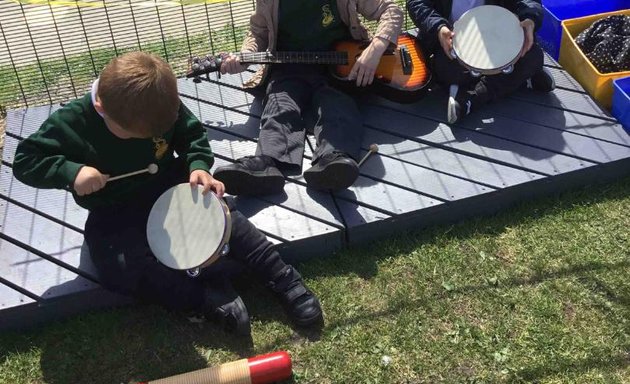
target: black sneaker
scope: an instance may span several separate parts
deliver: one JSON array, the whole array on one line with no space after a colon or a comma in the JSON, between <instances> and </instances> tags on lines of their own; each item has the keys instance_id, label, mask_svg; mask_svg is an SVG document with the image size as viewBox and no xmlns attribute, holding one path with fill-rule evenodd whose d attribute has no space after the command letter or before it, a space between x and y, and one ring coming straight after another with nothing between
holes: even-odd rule
<instances>
[{"instance_id":1,"label":"black sneaker","mask_svg":"<svg viewBox=\"0 0 630 384\"><path fill-rule=\"evenodd\" d=\"M454 84L449 87L449 96L447 110L447 119L448 123L453 124L460 120L471 112L472 108L472 100L473 94L469 91L465 89L460 89L458 85Z\"/></svg>"},{"instance_id":2,"label":"black sneaker","mask_svg":"<svg viewBox=\"0 0 630 384\"><path fill-rule=\"evenodd\" d=\"M321 307L319 301L309 289L304 284L301 276L292 266L288 265L281 270L273 280L266 284L278 297L288 316L295 324L305 327L323 323L323 317Z\"/></svg>"},{"instance_id":3,"label":"black sneaker","mask_svg":"<svg viewBox=\"0 0 630 384\"><path fill-rule=\"evenodd\" d=\"M259 156L247 156L239 159L233 164L217 168L212 176L225 184L226 192L233 195L268 195L282 192L285 180L283 175L277 167L273 159L268 156L263 155Z\"/></svg>"},{"instance_id":4,"label":"black sneaker","mask_svg":"<svg viewBox=\"0 0 630 384\"><path fill-rule=\"evenodd\" d=\"M318 190L339 190L347 188L353 184L358 177L359 173L359 168L357 162L344 153L338 152L332 152L322 156L317 163L303 173L308 187Z\"/></svg>"},{"instance_id":5,"label":"black sneaker","mask_svg":"<svg viewBox=\"0 0 630 384\"><path fill-rule=\"evenodd\" d=\"M214 322L223 328L227 332L242 336L247 336L251 334L251 327L248 312L241 298L234 290L230 282L226 278L207 284L204 290L205 297L203 307L203 315L210 321Z\"/></svg>"},{"instance_id":6,"label":"black sneaker","mask_svg":"<svg viewBox=\"0 0 630 384\"><path fill-rule=\"evenodd\" d=\"M526 84L529 89L540 92L552 92L555 88L555 80L551 73L547 68L543 67L542 69L533 74L531 78L527 80Z\"/></svg>"}]
</instances>

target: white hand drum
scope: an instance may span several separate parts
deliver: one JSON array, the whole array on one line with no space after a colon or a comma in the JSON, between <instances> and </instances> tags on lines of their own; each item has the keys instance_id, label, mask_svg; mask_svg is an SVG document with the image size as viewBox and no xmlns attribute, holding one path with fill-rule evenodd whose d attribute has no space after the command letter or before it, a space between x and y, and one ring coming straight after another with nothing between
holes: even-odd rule
<instances>
[{"instance_id":1,"label":"white hand drum","mask_svg":"<svg viewBox=\"0 0 630 384\"><path fill-rule=\"evenodd\" d=\"M212 191L202 196L202 186L192 187L185 183L172 187L163 193L155 202L150 212L147 224L147 239L150 247L155 256L163 265L176 270L186 270L191 277L197 276L201 268L208 266L229 251L228 243L231 232L231 219L229 209L223 200L218 198Z\"/></svg>"},{"instance_id":2,"label":"white hand drum","mask_svg":"<svg viewBox=\"0 0 630 384\"><path fill-rule=\"evenodd\" d=\"M453 54L463 66L469 69L474 76L499 74L500 73L510 73L519 57L525 38L524 32L516 15L502 7L491 5L484 5L468 10L454 23Z\"/></svg>"}]
</instances>

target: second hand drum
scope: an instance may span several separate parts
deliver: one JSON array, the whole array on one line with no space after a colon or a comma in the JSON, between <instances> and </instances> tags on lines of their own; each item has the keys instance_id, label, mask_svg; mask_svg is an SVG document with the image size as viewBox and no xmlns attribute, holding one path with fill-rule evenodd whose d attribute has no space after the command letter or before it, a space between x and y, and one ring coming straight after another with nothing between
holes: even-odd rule
<instances>
[{"instance_id":1,"label":"second hand drum","mask_svg":"<svg viewBox=\"0 0 630 384\"><path fill-rule=\"evenodd\" d=\"M454 24L453 49L451 53L464 66L469 69L474 76L499 74L512 72L513 66L518 59L524 43L525 37L524 32L516 15L502 7L491 5L484 5L468 10Z\"/></svg>"},{"instance_id":2,"label":"second hand drum","mask_svg":"<svg viewBox=\"0 0 630 384\"><path fill-rule=\"evenodd\" d=\"M150 212L147 224L147 239L152 252L162 264L172 269L185 271L192 277L198 276L201 268L209 266L221 256L229 252L228 244L231 232L231 219L229 209L223 200L219 198L212 192L202 195L202 186L192 187L187 182L172 187L163 193L155 202Z\"/></svg>"}]
</instances>

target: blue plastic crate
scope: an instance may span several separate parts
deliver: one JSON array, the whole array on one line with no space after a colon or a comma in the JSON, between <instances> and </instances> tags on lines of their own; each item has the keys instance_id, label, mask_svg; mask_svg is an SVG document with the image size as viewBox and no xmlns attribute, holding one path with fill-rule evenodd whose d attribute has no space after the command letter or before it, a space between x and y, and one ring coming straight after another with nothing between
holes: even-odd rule
<instances>
[{"instance_id":1,"label":"blue plastic crate","mask_svg":"<svg viewBox=\"0 0 630 384\"><path fill-rule=\"evenodd\" d=\"M613 80L613 90L612 113L615 118L621 123L628 134L630 134L630 77L626 77Z\"/></svg>"},{"instance_id":2,"label":"blue plastic crate","mask_svg":"<svg viewBox=\"0 0 630 384\"><path fill-rule=\"evenodd\" d=\"M582 17L596 14L615 11L625 9L630 9L630 0L543 0L544 17L542 25L537 34L540 45L556 60L558 60L559 55L562 32L561 22L564 20Z\"/></svg>"}]
</instances>

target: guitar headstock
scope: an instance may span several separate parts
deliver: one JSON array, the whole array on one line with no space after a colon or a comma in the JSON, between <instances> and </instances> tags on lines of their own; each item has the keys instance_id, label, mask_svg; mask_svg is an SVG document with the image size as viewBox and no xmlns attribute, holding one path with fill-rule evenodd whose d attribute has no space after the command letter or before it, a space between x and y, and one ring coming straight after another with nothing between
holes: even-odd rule
<instances>
[{"instance_id":1,"label":"guitar headstock","mask_svg":"<svg viewBox=\"0 0 630 384\"><path fill-rule=\"evenodd\" d=\"M189 67L186 76L187 78L191 78L200 76L206 74L219 71L223 57L219 56L208 55L206 56L194 56L189 59Z\"/></svg>"}]
</instances>

